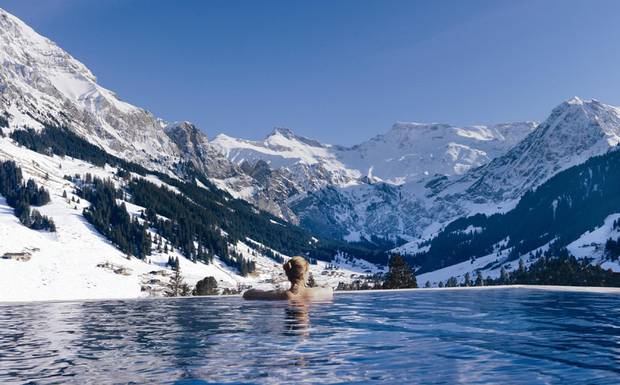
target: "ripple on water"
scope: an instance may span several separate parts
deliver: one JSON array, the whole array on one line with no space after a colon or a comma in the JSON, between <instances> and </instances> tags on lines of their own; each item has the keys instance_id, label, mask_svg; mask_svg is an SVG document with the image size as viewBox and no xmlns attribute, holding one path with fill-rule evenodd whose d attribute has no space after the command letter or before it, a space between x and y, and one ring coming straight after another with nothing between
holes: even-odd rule
<instances>
[{"instance_id":1,"label":"ripple on water","mask_svg":"<svg viewBox=\"0 0 620 385\"><path fill-rule=\"evenodd\" d=\"M182 384L231 383L361 383L393 384L398 383L509 383L514 384L561 383L586 383L615 384L620 373L620 298L613 294L574 293L519 289L515 290L488 290L483 297L474 291L434 291L371 293L359 295L341 294L331 303L304 305L281 302L245 302L237 297L87 302L41 303L0 306L0 384L21 384L30 381L37 384L176 383Z\"/></svg>"}]
</instances>

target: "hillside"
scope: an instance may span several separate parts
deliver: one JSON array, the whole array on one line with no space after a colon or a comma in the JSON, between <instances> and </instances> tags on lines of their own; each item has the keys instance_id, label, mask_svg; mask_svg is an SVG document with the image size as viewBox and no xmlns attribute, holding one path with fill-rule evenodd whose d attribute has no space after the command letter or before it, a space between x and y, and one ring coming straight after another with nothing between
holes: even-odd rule
<instances>
[{"instance_id":1,"label":"hillside","mask_svg":"<svg viewBox=\"0 0 620 385\"><path fill-rule=\"evenodd\" d=\"M113 186L125 192L123 199L118 199L116 203L125 207L132 220L142 222L147 208L136 204L136 191L128 189L130 185L140 185L180 197L181 189L197 189L196 195L230 212L227 219L233 219L237 213L247 210L245 216L264 222L260 226L273 234L295 233L288 238L312 243L307 246L308 252L319 241L292 226L258 214L246 203L232 200L217 190L213 193L202 187L191 186L157 173L149 173L134 164L135 169L145 173L131 172L129 176L120 170L131 168L131 164L117 165L106 164L98 165L66 155L61 156L41 154L20 146L11 139L4 137L0 139L0 159L12 159L19 165L26 178L31 178L50 191L51 202L38 208L44 214L54 219L57 230L53 233L28 229L22 225L4 199L0 203L0 236L3 241L0 246L1 286L2 300L63 299L88 298L121 298L161 294L172 269L167 264L170 258L178 258L182 274L191 286L208 275L215 277L220 288L234 290L241 287L281 285L285 282L280 262L288 257L249 237L240 239L243 229L227 228L236 238L220 229L213 234L224 244L227 262L221 252L207 257L187 253L182 244L159 235L156 227L147 226L149 237L154 240L161 238L161 243L171 247L164 251L154 242L143 256L130 256L96 230L83 214L93 205L81 194L89 177L110 180ZM317 261L310 269L317 282L334 286L378 270L371 264L339 255L330 262ZM237 264L238 257L251 263L254 270L243 275ZM240 224L238 217L232 224ZM271 241L263 239L266 245ZM251 230L253 236L259 234Z\"/></svg>"},{"instance_id":2,"label":"hillside","mask_svg":"<svg viewBox=\"0 0 620 385\"><path fill-rule=\"evenodd\" d=\"M484 276L497 277L502 267L508 270L515 269L520 258L531 264L545 254L555 255L565 248L576 257L588 259L620 273L620 264L606 245L608 240L616 241L618 237L616 222L620 208L620 154L617 150L589 159L584 163L561 172L536 188L525 193L513 210L491 215L480 214L456 220L448 225L432 239L418 243L419 252L414 258L422 277L431 281L444 280L452 276L463 278L463 274L481 271Z\"/></svg>"}]
</instances>

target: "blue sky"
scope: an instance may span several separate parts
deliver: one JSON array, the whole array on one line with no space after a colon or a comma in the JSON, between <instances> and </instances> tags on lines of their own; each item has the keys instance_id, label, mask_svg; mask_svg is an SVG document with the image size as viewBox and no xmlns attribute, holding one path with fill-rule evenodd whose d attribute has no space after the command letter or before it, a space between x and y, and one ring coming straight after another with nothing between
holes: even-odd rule
<instances>
[{"instance_id":1,"label":"blue sky","mask_svg":"<svg viewBox=\"0 0 620 385\"><path fill-rule=\"evenodd\" d=\"M61 46L91 69L102 85L115 91L121 98L142 107L167 120L191 120L212 136L220 132L253 139L264 137L275 126L289 127L298 133L330 143L351 145L388 130L394 120L467 124L544 119L554 106L574 95L620 106L620 1L525 0L409 1L375 0L298 1L18 0L0 0L0 5Z\"/></svg>"}]
</instances>

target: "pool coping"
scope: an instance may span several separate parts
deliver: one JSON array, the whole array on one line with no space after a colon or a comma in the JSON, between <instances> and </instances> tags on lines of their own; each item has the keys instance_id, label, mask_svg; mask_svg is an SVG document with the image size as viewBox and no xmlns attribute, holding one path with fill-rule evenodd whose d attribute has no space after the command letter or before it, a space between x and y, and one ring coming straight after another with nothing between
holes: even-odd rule
<instances>
[{"instance_id":1,"label":"pool coping","mask_svg":"<svg viewBox=\"0 0 620 385\"><path fill-rule=\"evenodd\" d=\"M446 287L442 288L417 288L395 289L360 290L334 291L335 296L343 294L353 294L357 295L366 294L378 294L400 292L418 292L441 291L448 292L452 291L485 290L498 290L519 289L549 291L566 292L598 293L601 294L620 294L620 288L614 287L569 286L537 285L499 285L495 286ZM204 298L240 298L241 294L235 295L218 295L174 297L138 297L98 298L54 299L4 301L0 299L0 306L21 305L27 304L46 303L87 302L131 301L150 300L188 300Z\"/></svg>"}]
</instances>

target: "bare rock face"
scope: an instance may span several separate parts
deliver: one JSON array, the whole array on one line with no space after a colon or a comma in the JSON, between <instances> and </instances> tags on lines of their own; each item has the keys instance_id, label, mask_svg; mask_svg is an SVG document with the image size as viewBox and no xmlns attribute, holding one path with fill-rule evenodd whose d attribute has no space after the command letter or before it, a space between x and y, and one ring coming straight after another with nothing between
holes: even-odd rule
<instances>
[{"instance_id":1,"label":"bare rock face","mask_svg":"<svg viewBox=\"0 0 620 385\"><path fill-rule=\"evenodd\" d=\"M203 172L210 178L227 178L237 176L242 172L236 167L217 149L210 144L207 137L203 132L190 122L168 124L164 129L165 133L178 148L181 155L184 160L189 161L199 170Z\"/></svg>"}]
</instances>

